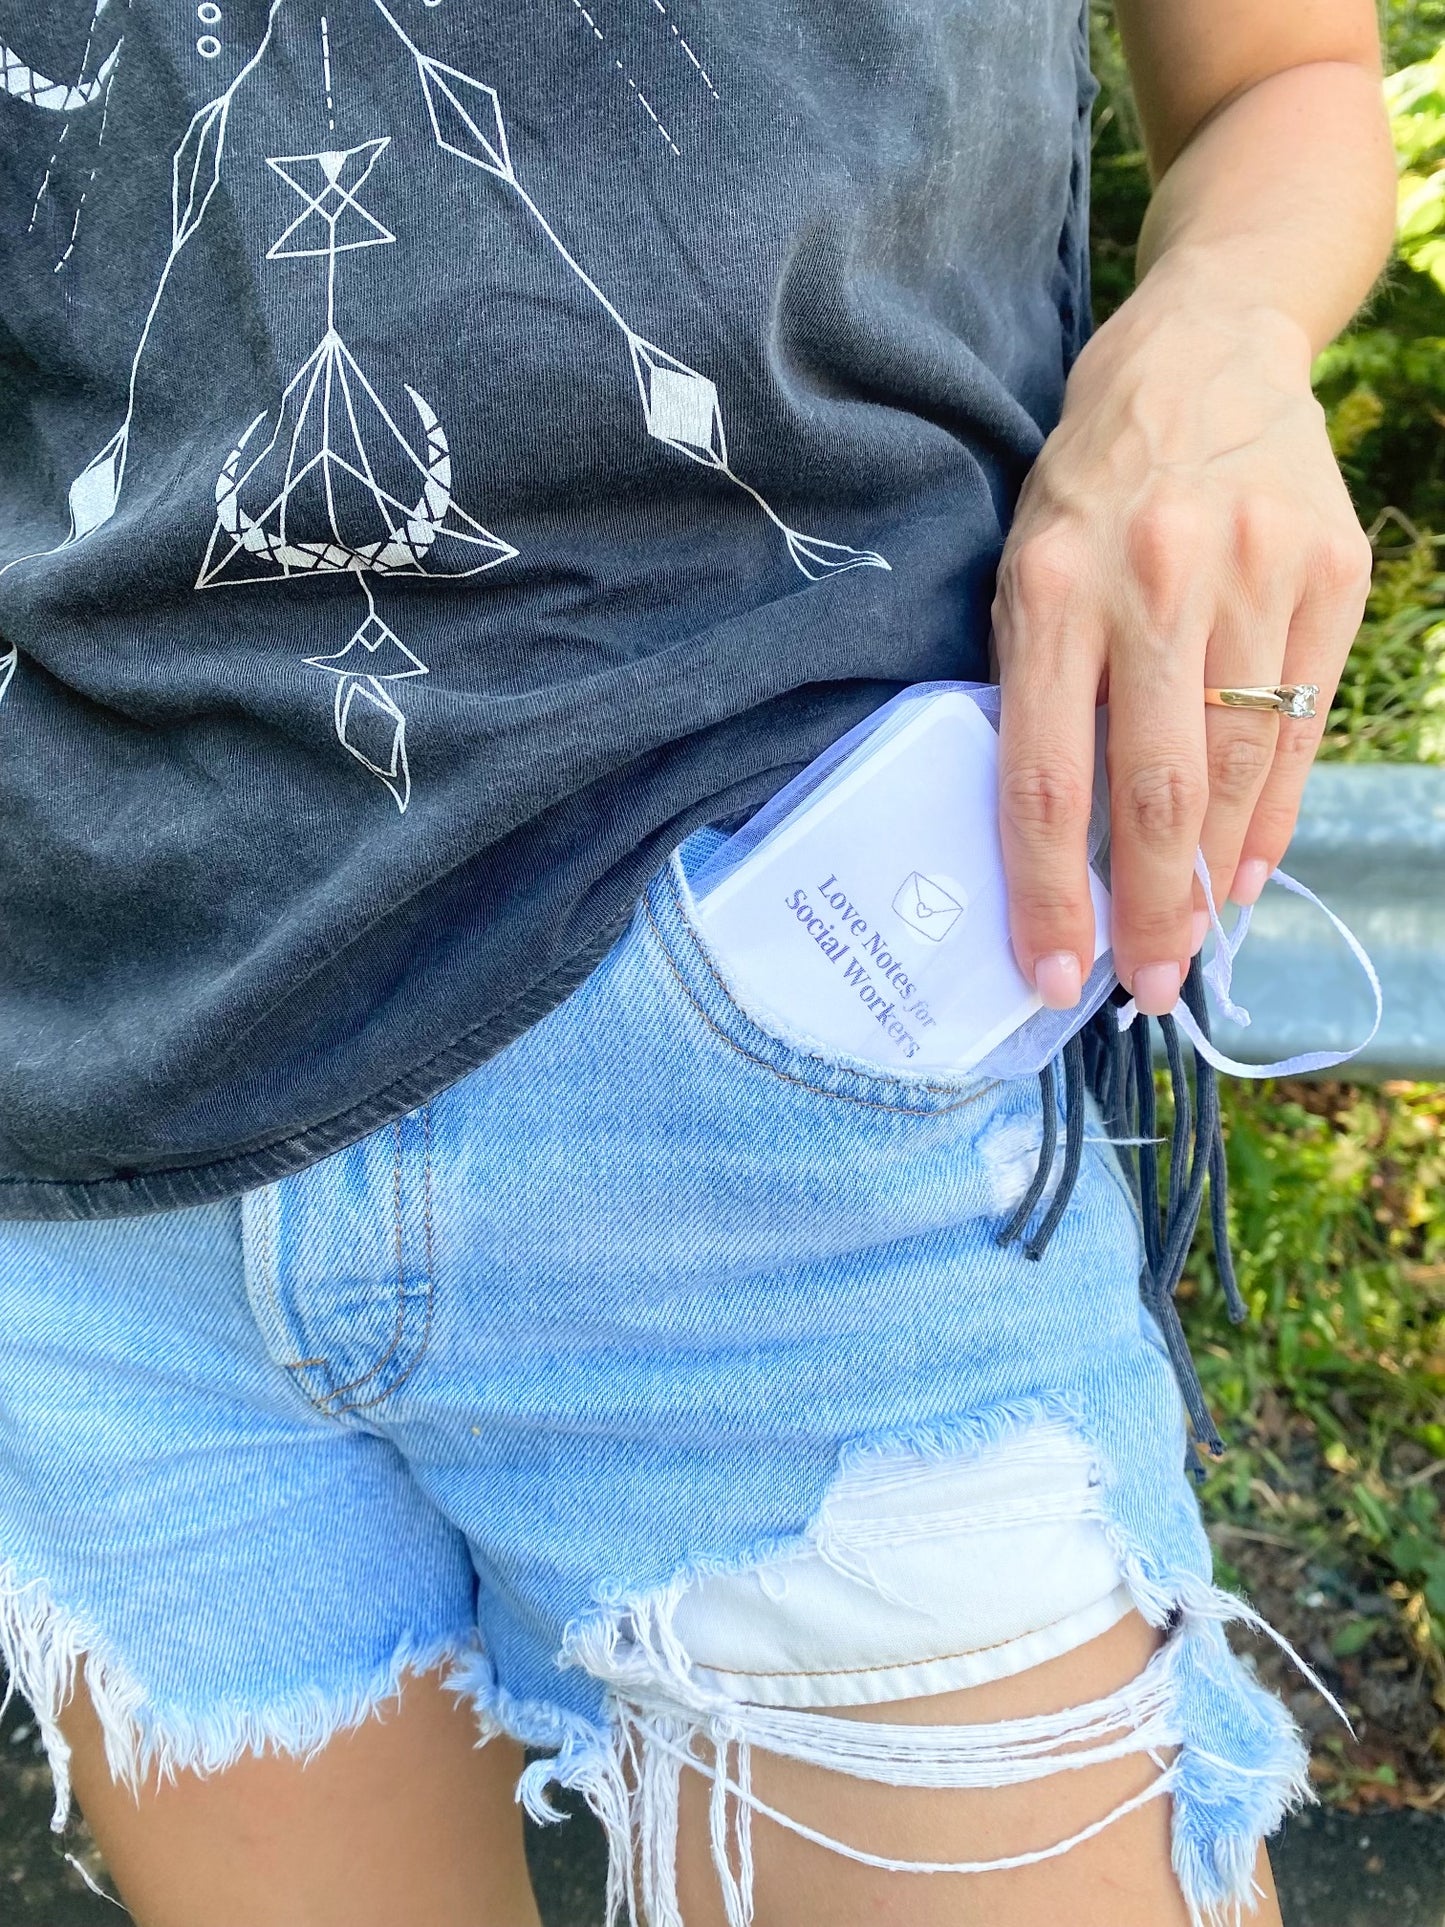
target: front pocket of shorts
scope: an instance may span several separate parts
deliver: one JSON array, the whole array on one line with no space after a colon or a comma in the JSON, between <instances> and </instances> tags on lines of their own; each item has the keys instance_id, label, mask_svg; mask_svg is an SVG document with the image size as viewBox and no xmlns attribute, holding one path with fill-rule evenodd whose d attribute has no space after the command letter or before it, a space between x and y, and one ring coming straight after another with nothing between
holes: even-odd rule
<instances>
[{"instance_id":1,"label":"front pocket of shorts","mask_svg":"<svg viewBox=\"0 0 1445 1927\"><path fill-rule=\"evenodd\" d=\"M645 935L667 980L667 991L688 1024L701 1027L759 1071L821 1096L901 1114L932 1115L973 1105L997 1084L970 1073L928 1073L911 1076L902 1069L882 1069L787 1029L769 1013L751 1008L729 977L726 966L697 925L694 903L677 856L650 886L642 907Z\"/></svg>"}]
</instances>

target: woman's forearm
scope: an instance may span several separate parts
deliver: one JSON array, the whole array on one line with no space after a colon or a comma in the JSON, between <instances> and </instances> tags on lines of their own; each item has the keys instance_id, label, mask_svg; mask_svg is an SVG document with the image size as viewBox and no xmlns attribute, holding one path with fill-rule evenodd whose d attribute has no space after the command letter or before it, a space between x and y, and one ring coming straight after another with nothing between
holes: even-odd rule
<instances>
[{"instance_id":1,"label":"woman's forearm","mask_svg":"<svg viewBox=\"0 0 1445 1927\"><path fill-rule=\"evenodd\" d=\"M1194 864L1201 849L1216 897L1252 903L1284 853L1335 685L1363 609L1372 562L1309 385L1312 356L1348 321L1388 257L1396 196L1373 7L1364 0L1116 0L1157 189L1141 237L1139 286L1087 343L1069 375L1062 417L1027 478L1000 564L993 633L1003 688L1001 798L1015 950L1048 1003L1073 1003L1094 941L1086 862L1098 701L1107 698L1113 948L1117 972L1146 1012L1169 1011L1208 925ZM1206 706L1206 688L1315 685L1315 715L1296 719Z\"/></svg>"},{"instance_id":2,"label":"woman's forearm","mask_svg":"<svg viewBox=\"0 0 1445 1927\"><path fill-rule=\"evenodd\" d=\"M1352 61L1318 61L1277 73L1251 86L1207 119L1163 171L1143 224L1138 252L1141 280L1159 276L1220 308L1273 310L1298 324L1314 354L1339 332L1364 299L1389 255L1395 215L1395 166L1377 74Z\"/></svg>"}]
</instances>

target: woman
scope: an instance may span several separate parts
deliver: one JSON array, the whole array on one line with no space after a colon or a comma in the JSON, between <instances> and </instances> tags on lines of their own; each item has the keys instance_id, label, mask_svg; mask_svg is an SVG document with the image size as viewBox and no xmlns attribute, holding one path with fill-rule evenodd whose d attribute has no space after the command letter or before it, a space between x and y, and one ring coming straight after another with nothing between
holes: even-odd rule
<instances>
[{"instance_id":1,"label":"woman","mask_svg":"<svg viewBox=\"0 0 1445 1927\"><path fill-rule=\"evenodd\" d=\"M176 15L100 2L87 20L7 19L0 132L6 179L3 367L4 1102L0 1109L0 1643L48 1743L62 1822L71 1784L141 1927L533 1922L518 1807L576 1788L609 1828L613 1906L641 1922L1104 1924L1277 1918L1262 1841L1304 1786L1290 1721L1227 1654L1164 1338L1138 1284L1167 1270L1101 1130L1056 1180L1054 1086L881 1075L756 1021L698 935L687 880L701 857L812 757L906 682L984 674L991 630L1003 690L1002 799L1016 954L1050 1006L1072 1007L1093 945L1085 850L1096 701L1109 698L1115 964L1146 1016L1171 1011L1204 928L1197 845L1219 897L1251 902L1283 852L1370 564L1308 386L1312 355L1350 318L1388 253L1394 186L1369 0L1120 0L1154 180L1135 295L1086 343L1087 26L1074 1L579 5L471 11L450 0L232 0ZM1318 684L1316 720L1216 705L1206 689Z\"/></svg>"}]
</instances>

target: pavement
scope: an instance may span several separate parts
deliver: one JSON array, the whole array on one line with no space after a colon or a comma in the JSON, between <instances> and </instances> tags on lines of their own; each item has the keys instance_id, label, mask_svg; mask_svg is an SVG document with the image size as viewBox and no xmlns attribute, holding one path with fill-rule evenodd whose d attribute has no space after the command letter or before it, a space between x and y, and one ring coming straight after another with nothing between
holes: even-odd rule
<instances>
[{"instance_id":1,"label":"pavement","mask_svg":"<svg viewBox=\"0 0 1445 1927\"><path fill-rule=\"evenodd\" d=\"M1315 1810L1297 1817L1273 1851L1286 1927L1445 1927L1445 1813L1377 1812L1361 1817ZM0 1722L0 1927L124 1927L117 1903L89 1889L83 1870L104 1886L104 1873L80 1829L59 1840L48 1831L50 1800L48 1775L27 1709L15 1703ZM546 1927L601 1927L601 1894L605 1857L600 1833L585 1811L577 1811L562 1826L529 1830L529 1853Z\"/></svg>"}]
</instances>

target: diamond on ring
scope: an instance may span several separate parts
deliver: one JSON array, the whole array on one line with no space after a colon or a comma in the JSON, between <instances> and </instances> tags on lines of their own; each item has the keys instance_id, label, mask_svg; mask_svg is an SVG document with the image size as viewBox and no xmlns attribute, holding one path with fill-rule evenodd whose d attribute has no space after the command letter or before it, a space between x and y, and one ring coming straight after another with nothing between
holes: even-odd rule
<instances>
[{"instance_id":1,"label":"diamond on ring","mask_svg":"<svg viewBox=\"0 0 1445 1927\"><path fill-rule=\"evenodd\" d=\"M1319 685L1302 684L1252 687L1205 687L1204 698L1207 705L1271 711L1292 719L1309 719L1315 716Z\"/></svg>"}]
</instances>

